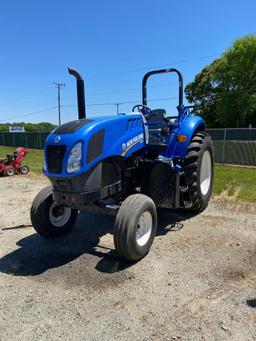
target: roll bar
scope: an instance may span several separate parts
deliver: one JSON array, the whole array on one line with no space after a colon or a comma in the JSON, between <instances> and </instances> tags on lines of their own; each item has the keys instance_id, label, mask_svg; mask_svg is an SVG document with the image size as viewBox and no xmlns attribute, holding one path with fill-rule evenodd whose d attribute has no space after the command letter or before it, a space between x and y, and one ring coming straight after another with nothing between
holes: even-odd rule
<instances>
[{"instance_id":1,"label":"roll bar","mask_svg":"<svg viewBox=\"0 0 256 341\"><path fill-rule=\"evenodd\" d=\"M181 72L174 68L169 68L171 69L163 69L151 71L145 74L143 78L142 85L142 101L143 105L147 106L147 81L150 76L163 73L167 73L174 72L178 74L179 80L179 103L178 107L180 107L180 109L183 105L183 77L181 73Z\"/></svg>"},{"instance_id":2,"label":"roll bar","mask_svg":"<svg viewBox=\"0 0 256 341\"><path fill-rule=\"evenodd\" d=\"M84 81L82 77L79 73L79 72L74 69L70 68L68 68L68 70L69 74L70 74L76 78L77 88L77 93L78 111L78 118L81 119L86 118L85 98L84 87Z\"/></svg>"}]
</instances>

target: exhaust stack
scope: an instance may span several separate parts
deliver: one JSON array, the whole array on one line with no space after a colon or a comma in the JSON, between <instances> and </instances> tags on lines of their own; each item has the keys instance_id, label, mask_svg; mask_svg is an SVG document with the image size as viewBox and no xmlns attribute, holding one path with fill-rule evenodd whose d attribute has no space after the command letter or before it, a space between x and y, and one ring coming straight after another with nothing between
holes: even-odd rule
<instances>
[{"instance_id":1,"label":"exhaust stack","mask_svg":"<svg viewBox=\"0 0 256 341\"><path fill-rule=\"evenodd\" d=\"M68 68L68 70L69 74L70 74L76 78L77 86L77 93L78 111L78 118L81 119L86 118L85 98L84 89L84 81L79 72L74 69L70 68Z\"/></svg>"}]
</instances>

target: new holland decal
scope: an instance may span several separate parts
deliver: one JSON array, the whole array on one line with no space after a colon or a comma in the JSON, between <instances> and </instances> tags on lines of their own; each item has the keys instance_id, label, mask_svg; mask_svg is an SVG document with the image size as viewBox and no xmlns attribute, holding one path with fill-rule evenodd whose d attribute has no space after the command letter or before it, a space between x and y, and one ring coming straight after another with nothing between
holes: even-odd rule
<instances>
[{"instance_id":1,"label":"new holland decal","mask_svg":"<svg viewBox=\"0 0 256 341\"><path fill-rule=\"evenodd\" d=\"M142 133L138 135L131 139L125 143L122 144L122 147L123 153L120 155L124 156L128 151L130 149L135 145L138 143L141 143L144 139L144 134Z\"/></svg>"}]
</instances>

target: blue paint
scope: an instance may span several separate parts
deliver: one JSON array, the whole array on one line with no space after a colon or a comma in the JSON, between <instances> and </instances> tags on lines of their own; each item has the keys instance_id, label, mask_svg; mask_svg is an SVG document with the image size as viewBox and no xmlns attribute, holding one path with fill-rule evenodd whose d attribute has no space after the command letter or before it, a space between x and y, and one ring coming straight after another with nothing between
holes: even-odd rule
<instances>
[{"instance_id":1,"label":"blue paint","mask_svg":"<svg viewBox=\"0 0 256 341\"><path fill-rule=\"evenodd\" d=\"M145 126L141 114L121 114L123 115L95 117L92 121L73 133L55 135L54 130L48 137L46 141L45 148L49 145L65 145L66 149L63 161L61 174L48 173L46 166L45 176L57 176L72 177L83 173L103 160L113 156L118 156L127 158L140 150L142 156L148 149L152 149L152 146L146 144ZM174 162L174 168L177 173L180 169L180 160L184 159L190 141L196 130L200 127L201 131L205 129L205 124L202 118L191 114L187 108L183 107L178 107L178 118L171 128L171 132L168 139L166 139L167 145L166 151L159 153L163 159ZM105 130L103 153L87 165L86 161L87 148L90 138L95 134L101 130ZM74 145L79 142L82 142L82 152L81 169L71 174L67 173L67 163L69 154ZM187 137L186 142L179 142L176 137L183 134ZM46 163L48 158L45 157Z\"/></svg>"},{"instance_id":2,"label":"blue paint","mask_svg":"<svg viewBox=\"0 0 256 341\"><path fill-rule=\"evenodd\" d=\"M187 149L194 134L198 130L199 126L203 131L205 128L205 122L201 117L190 114L187 109L181 116L180 120L173 128L172 133L170 137L166 154L166 158L177 159L183 159L187 153ZM186 142L181 142L177 140L177 136L185 135L187 139L186 138Z\"/></svg>"},{"instance_id":3,"label":"blue paint","mask_svg":"<svg viewBox=\"0 0 256 341\"><path fill-rule=\"evenodd\" d=\"M48 137L45 144L45 152L48 145L65 145L66 146L66 150L62 166L62 174L49 173L46 169L45 174L48 176L75 176L83 173L102 160L112 156L120 156L124 153L123 146L136 137L143 134L143 140L133 144L131 148L125 153L124 157L128 157L135 152L144 148L146 144L145 141L144 127L141 115L137 114L131 115L104 116L90 119L94 120L73 133L67 134L59 134L60 138L59 142L56 144L55 141L57 135L53 132ZM103 129L105 130L105 135L103 149L103 153L89 164L86 164L86 157L88 142L92 136ZM80 170L71 174L67 173L67 162L69 154L74 145L79 142L82 142L83 146L82 147L83 152L82 155L82 166Z\"/></svg>"}]
</instances>

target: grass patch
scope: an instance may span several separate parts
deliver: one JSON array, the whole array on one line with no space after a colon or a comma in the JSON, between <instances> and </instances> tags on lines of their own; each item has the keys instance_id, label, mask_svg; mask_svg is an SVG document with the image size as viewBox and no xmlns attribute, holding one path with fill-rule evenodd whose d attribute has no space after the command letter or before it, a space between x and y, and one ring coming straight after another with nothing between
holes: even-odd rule
<instances>
[{"instance_id":1,"label":"grass patch","mask_svg":"<svg viewBox=\"0 0 256 341\"><path fill-rule=\"evenodd\" d=\"M226 195L235 199L240 199L244 201L256 203L256 169L248 168L237 167L217 165L215 167L214 194L219 195L225 192ZM43 165L43 150L31 149L25 158L24 163L28 165L31 171L37 173L41 173ZM12 153L15 149L15 147L10 147L0 146L0 157L5 157L7 153Z\"/></svg>"},{"instance_id":2,"label":"grass patch","mask_svg":"<svg viewBox=\"0 0 256 341\"><path fill-rule=\"evenodd\" d=\"M225 191L228 194L226 195L231 197L235 195L235 198L240 199L244 201L256 203L256 169L239 167L226 166L217 165L215 168L214 193L215 194L219 195Z\"/></svg>"},{"instance_id":3,"label":"grass patch","mask_svg":"<svg viewBox=\"0 0 256 341\"><path fill-rule=\"evenodd\" d=\"M23 163L29 166L31 172L40 173L42 172L43 162L43 150L31 149L30 150L30 151L23 160ZM6 154L10 154L14 152L16 148L14 147L12 147L0 146L0 158L5 158L6 156Z\"/></svg>"}]
</instances>

